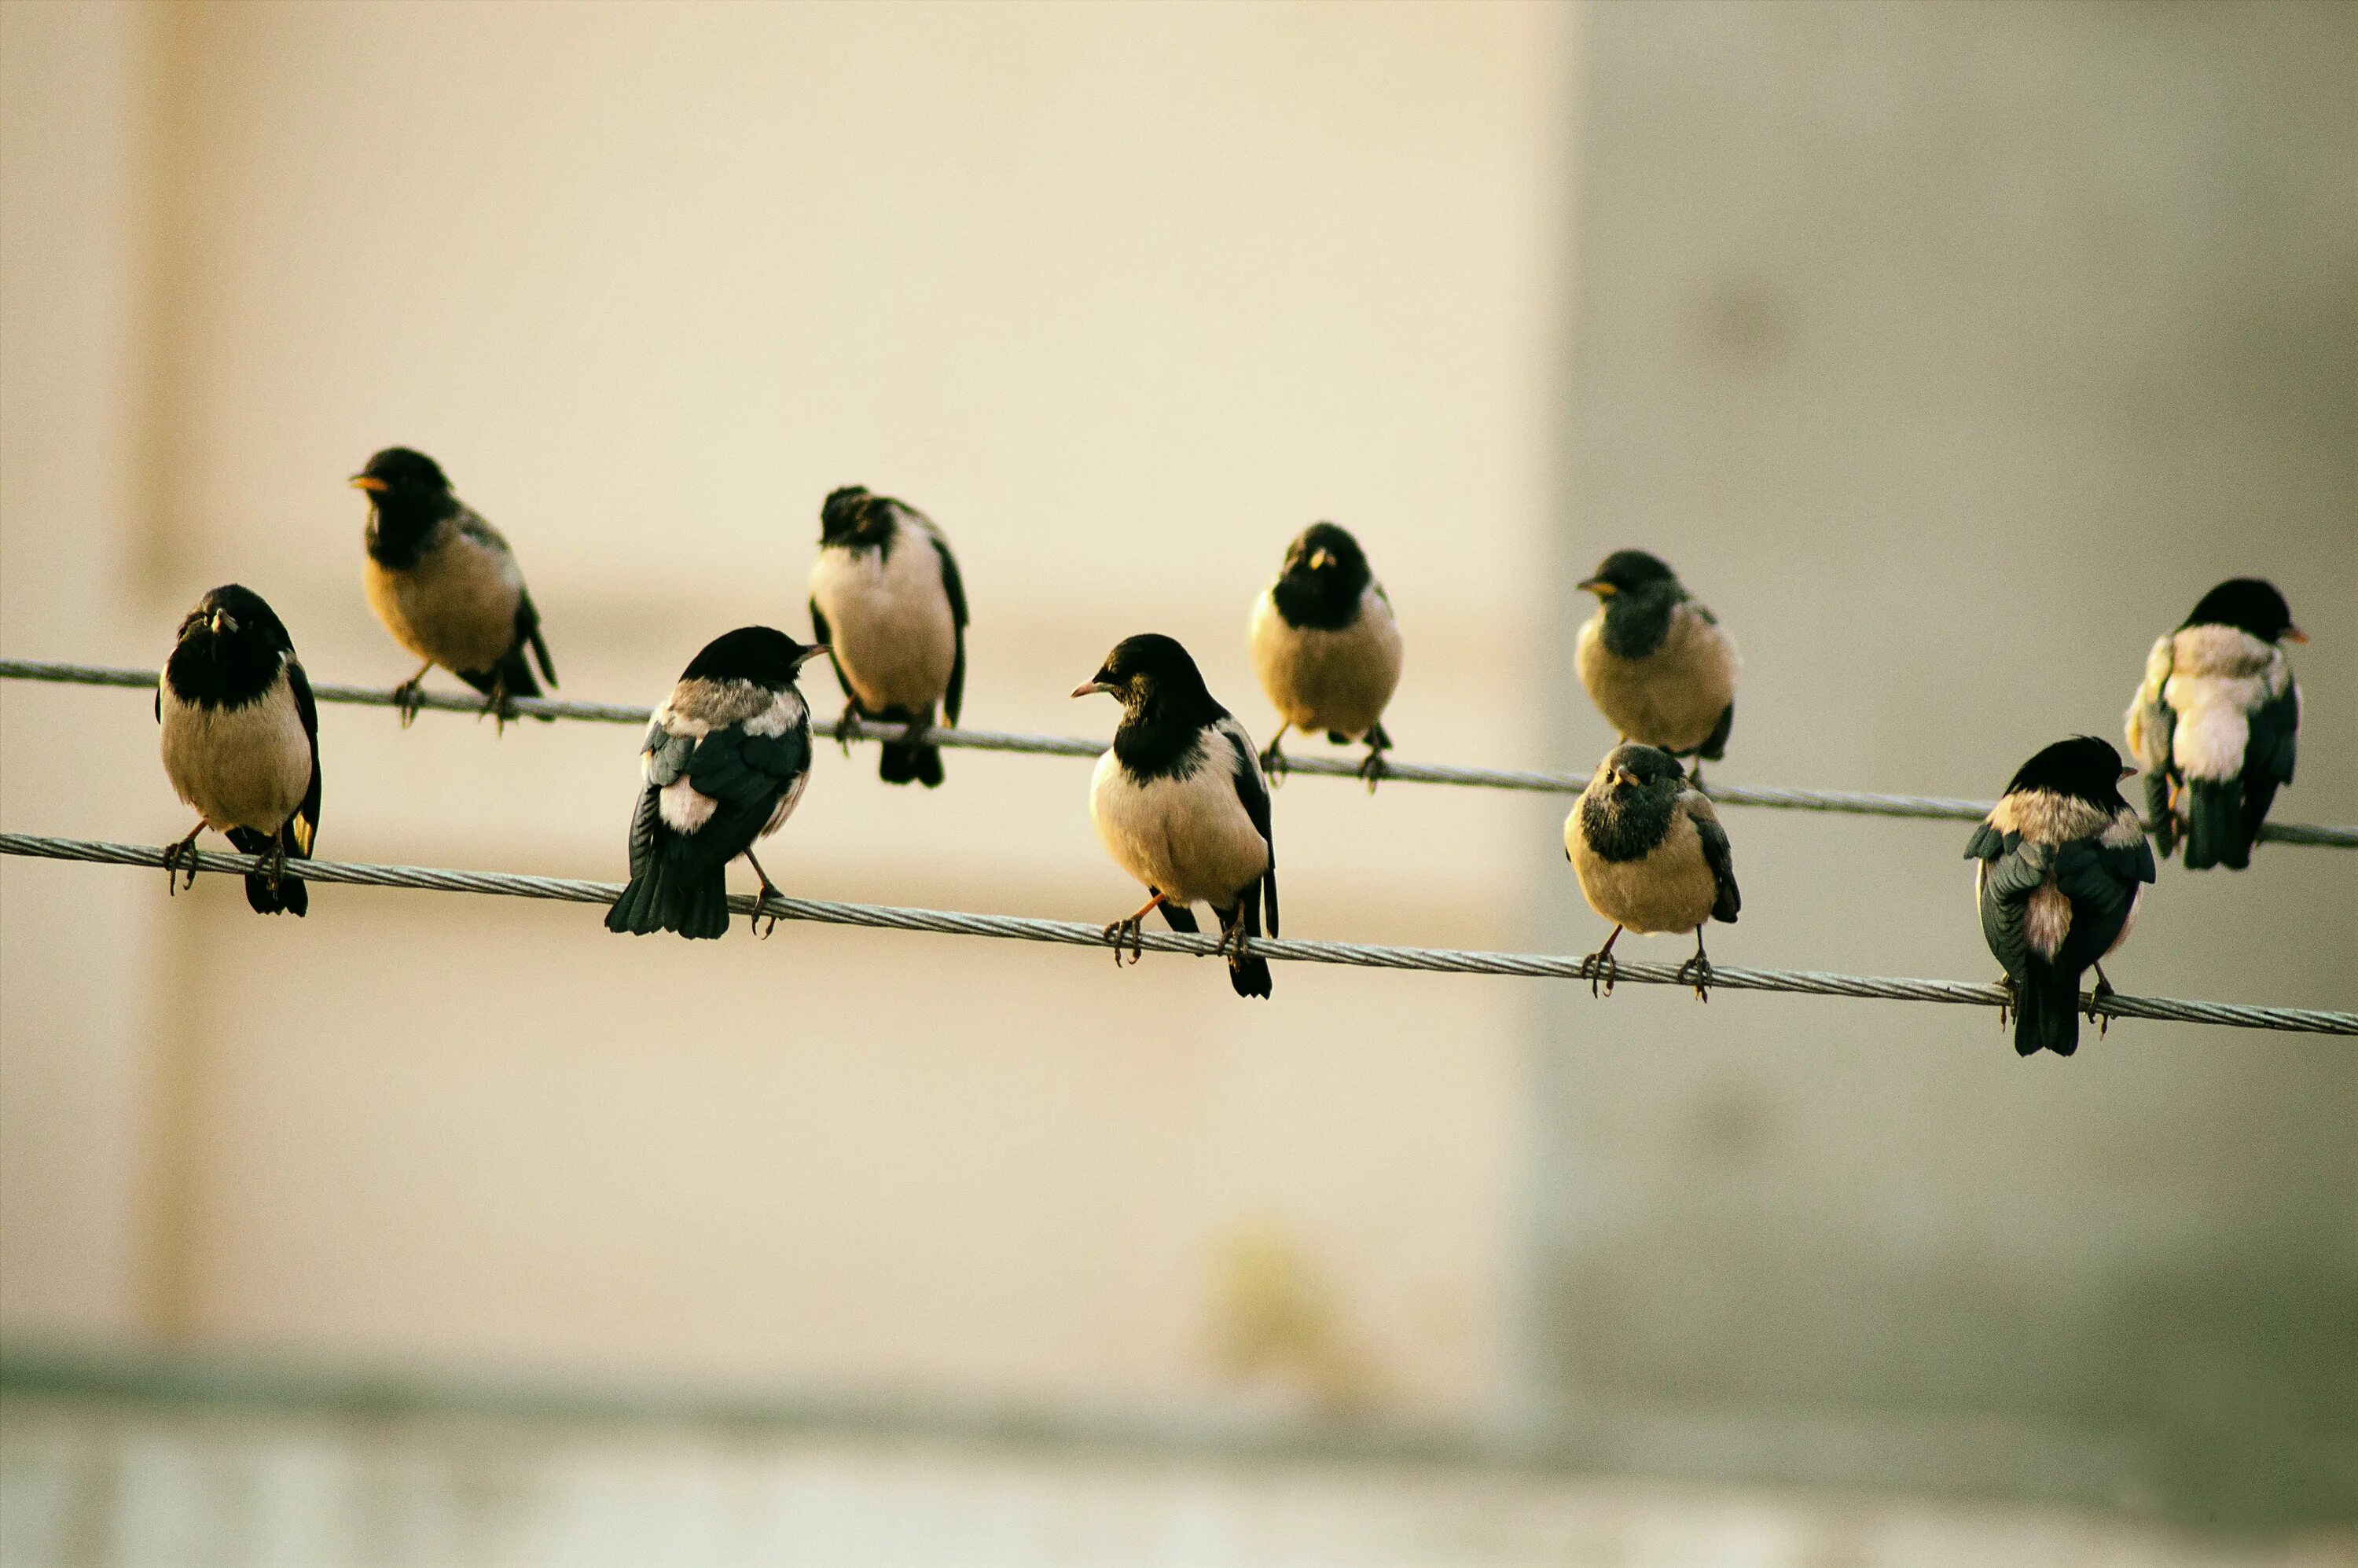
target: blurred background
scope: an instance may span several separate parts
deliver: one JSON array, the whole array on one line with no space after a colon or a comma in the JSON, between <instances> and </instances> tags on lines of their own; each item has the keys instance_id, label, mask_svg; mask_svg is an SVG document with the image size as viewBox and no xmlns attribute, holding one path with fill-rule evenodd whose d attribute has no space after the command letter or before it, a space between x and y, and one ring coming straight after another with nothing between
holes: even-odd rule
<instances>
[{"instance_id":1,"label":"blurred background","mask_svg":"<svg viewBox=\"0 0 2358 1568\"><path fill-rule=\"evenodd\" d=\"M446 5L0 3L0 651L153 668L189 602L232 579L271 599L316 679L393 686L411 670L361 598L362 500L342 480L383 445L423 448L517 547L569 697L652 704L711 634L755 620L800 633L821 496L858 481L925 507L957 546L971 603L969 724L1105 735L1111 708L1064 697L1126 633L1176 634L1249 729L1270 731L1243 630L1292 534L1332 517L1367 546L1410 640L1390 728L1402 758L1585 772L1613 740L1569 672L1580 576L1624 545L1663 554L1747 654L1727 782L1989 797L2046 741L2116 730L2148 645L2223 576L2274 578L2308 631L2301 769L2279 817L2358 821L2358 8L2320 5ZM2358 1056L2342 1041L2147 1023L2022 1063L1985 1011L1561 984L1281 967L1271 1003L1242 1004L1207 964L788 925L767 942L614 941L587 908L324 886L307 921L254 919L224 878L168 901L148 872L0 861L0 1561L32 1563L2351 1563L2358 1547ZM1290 935L1580 953L1602 936L1561 859L1562 799L1297 777L1276 795ZM618 879L636 775L633 731L327 708L323 856ZM881 786L871 748L833 752L766 864L789 892L1104 922L1137 900L1088 829L1082 762L952 751L939 793ZM1713 948L1735 963L1987 979L1959 825L1729 810L1746 914ZM2245 875L2165 873L2112 978L2130 992L2351 1008L2358 890L2346 852L2273 845ZM142 693L0 684L0 818L10 830L160 842L184 832Z\"/></svg>"}]
</instances>

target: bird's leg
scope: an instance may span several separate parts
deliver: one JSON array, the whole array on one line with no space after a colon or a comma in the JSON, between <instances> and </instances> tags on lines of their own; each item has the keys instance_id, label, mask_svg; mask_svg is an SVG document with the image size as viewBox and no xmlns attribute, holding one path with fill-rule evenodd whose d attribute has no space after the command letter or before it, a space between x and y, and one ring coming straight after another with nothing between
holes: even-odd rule
<instances>
[{"instance_id":1,"label":"bird's leg","mask_svg":"<svg viewBox=\"0 0 2358 1568\"><path fill-rule=\"evenodd\" d=\"M1693 759L1688 770L1689 781L1699 792L1704 789L1703 769L1703 759L1698 755Z\"/></svg>"},{"instance_id":2,"label":"bird's leg","mask_svg":"<svg viewBox=\"0 0 2358 1568\"><path fill-rule=\"evenodd\" d=\"M1258 759L1260 766L1272 784L1282 780L1287 770L1286 761L1280 748L1282 738L1291 726L1290 721L1283 721Z\"/></svg>"},{"instance_id":3,"label":"bird's leg","mask_svg":"<svg viewBox=\"0 0 2358 1568\"><path fill-rule=\"evenodd\" d=\"M479 718L491 715L495 720L495 732L503 735L505 721L515 714L511 707L503 674L494 671L492 688L483 706L479 711Z\"/></svg>"},{"instance_id":4,"label":"bird's leg","mask_svg":"<svg viewBox=\"0 0 2358 1568\"><path fill-rule=\"evenodd\" d=\"M1368 751L1358 770L1358 775L1366 782L1368 792L1372 794L1386 773L1383 753L1392 743L1379 723L1369 730L1367 739Z\"/></svg>"},{"instance_id":5,"label":"bird's leg","mask_svg":"<svg viewBox=\"0 0 2358 1568\"><path fill-rule=\"evenodd\" d=\"M764 940L773 929L779 917L774 912L768 914L769 926L763 928L763 907L772 897L783 897L749 847L743 853L749 863L755 871L761 889L755 910L749 923L749 928L754 929Z\"/></svg>"},{"instance_id":6,"label":"bird's leg","mask_svg":"<svg viewBox=\"0 0 2358 1568\"><path fill-rule=\"evenodd\" d=\"M273 892L277 893L282 880L287 855L287 825L283 824L274 836L272 852L267 860L267 873Z\"/></svg>"},{"instance_id":7,"label":"bird's leg","mask_svg":"<svg viewBox=\"0 0 2358 1568\"><path fill-rule=\"evenodd\" d=\"M1240 901L1233 914L1233 918L1223 918L1221 935L1215 950L1216 957L1230 955L1240 960L1249 956L1248 937L1244 921L1244 905Z\"/></svg>"},{"instance_id":8,"label":"bird's leg","mask_svg":"<svg viewBox=\"0 0 2358 1568\"><path fill-rule=\"evenodd\" d=\"M2000 1002L2000 1022L2002 1032L2007 1027L2017 998L2017 992L2015 981L2010 974L2002 974L1996 983L2005 995L2005 1000Z\"/></svg>"},{"instance_id":9,"label":"bird's leg","mask_svg":"<svg viewBox=\"0 0 2358 1568\"><path fill-rule=\"evenodd\" d=\"M861 717L856 704L847 697L846 705L834 726L833 736L848 758L855 730Z\"/></svg>"},{"instance_id":10,"label":"bird's leg","mask_svg":"<svg viewBox=\"0 0 2358 1568\"><path fill-rule=\"evenodd\" d=\"M1152 896L1131 915L1109 924L1102 928L1101 935L1112 945L1117 968L1122 965L1122 947L1126 938L1131 952L1130 962L1134 965L1142 958L1141 924L1145 916L1163 903L1168 896L1160 891L1151 890Z\"/></svg>"},{"instance_id":11,"label":"bird's leg","mask_svg":"<svg viewBox=\"0 0 2358 1568\"><path fill-rule=\"evenodd\" d=\"M1617 977L1617 964L1611 957L1614 945L1624 927L1617 924L1601 948L1583 959L1578 974L1592 979L1592 996L1610 996L1614 981Z\"/></svg>"},{"instance_id":12,"label":"bird's leg","mask_svg":"<svg viewBox=\"0 0 2358 1568\"><path fill-rule=\"evenodd\" d=\"M423 678L434 666L430 659L406 682L394 688L392 697L399 715L400 728L406 729L411 725L421 706Z\"/></svg>"},{"instance_id":13,"label":"bird's leg","mask_svg":"<svg viewBox=\"0 0 2358 1568\"><path fill-rule=\"evenodd\" d=\"M1709 1000L1709 984L1713 977L1713 970L1704 949L1702 925L1696 928L1697 952L1678 968L1674 978L1682 980L1687 979L1692 972L1694 991L1698 1000L1707 1003Z\"/></svg>"},{"instance_id":14,"label":"bird's leg","mask_svg":"<svg viewBox=\"0 0 2358 1568\"><path fill-rule=\"evenodd\" d=\"M163 862L168 872L168 889L174 897L179 890L178 880L181 860L186 859L187 885L192 889L196 873L196 840L204 828L205 822L201 818L188 835L164 850Z\"/></svg>"},{"instance_id":15,"label":"bird's leg","mask_svg":"<svg viewBox=\"0 0 2358 1568\"><path fill-rule=\"evenodd\" d=\"M2099 1023L2100 1039L2108 1032L2110 1013L2100 1011L2100 1003L2115 993L2114 989L2098 963L2093 966L2096 975L2096 982L2091 992L2087 1015L2088 1021Z\"/></svg>"}]
</instances>

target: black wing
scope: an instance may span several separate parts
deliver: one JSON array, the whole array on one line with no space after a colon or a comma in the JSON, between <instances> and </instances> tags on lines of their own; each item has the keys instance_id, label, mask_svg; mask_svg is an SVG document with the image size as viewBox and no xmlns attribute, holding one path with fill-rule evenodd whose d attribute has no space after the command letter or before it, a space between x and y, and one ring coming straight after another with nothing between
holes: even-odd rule
<instances>
[{"instance_id":1,"label":"black wing","mask_svg":"<svg viewBox=\"0 0 2358 1568\"><path fill-rule=\"evenodd\" d=\"M819 643L827 647L829 663L848 703L855 712L860 711L858 699L833 647L833 639L828 623L815 597L807 601L815 639Z\"/></svg>"},{"instance_id":2,"label":"black wing","mask_svg":"<svg viewBox=\"0 0 2358 1568\"><path fill-rule=\"evenodd\" d=\"M2300 710L2300 700L2297 683L2288 681L2284 693L2264 703L2251 714L2244 759L2244 777L2247 784L2262 780L2279 785L2293 782Z\"/></svg>"},{"instance_id":3,"label":"black wing","mask_svg":"<svg viewBox=\"0 0 2358 1568\"><path fill-rule=\"evenodd\" d=\"M302 858L310 858L320 815L322 796L322 778L319 759L316 700L303 668L289 654L283 665L310 750L311 770L306 793L289 827L292 851Z\"/></svg>"},{"instance_id":4,"label":"black wing","mask_svg":"<svg viewBox=\"0 0 2358 1568\"><path fill-rule=\"evenodd\" d=\"M540 627L540 618L528 592L520 587L515 615L515 637L518 647L528 643L537 661L543 677L553 689L559 684Z\"/></svg>"},{"instance_id":5,"label":"black wing","mask_svg":"<svg viewBox=\"0 0 2358 1568\"><path fill-rule=\"evenodd\" d=\"M2063 948L2057 955L2059 966L2072 969L2099 960L2118 938L2133 908L2140 884L2155 881L2157 867L2149 842L2141 834L2133 844L2109 845L2093 838L2071 841L2058 848L2053 860L2056 888L2072 902L2071 925Z\"/></svg>"},{"instance_id":6,"label":"black wing","mask_svg":"<svg viewBox=\"0 0 2358 1568\"><path fill-rule=\"evenodd\" d=\"M794 784L810 766L807 726L799 726L782 736L755 736L734 725L705 735L687 760L684 773L697 792L719 803L711 817L695 834L668 836L674 860L684 866L722 866L752 846Z\"/></svg>"},{"instance_id":7,"label":"black wing","mask_svg":"<svg viewBox=\"0 0 2358 1568\"><path fill-rule=\"evenodd\" d=\"M1233 763L1231 771L1239 800L1269 851L1269 866L1261 880L1267 931L1271 937L1279 936L1279 911L1271 797L1253 754L1250 741L1233 719L1224 719L1218 727L1232 751Z\"/></svg>"},{"instance_id":8,"label":"black wing","mask_svg":"<svg viewBox=\"0 0 2358 1568\"><path fill-rule=\"evenodd\" d=\"M1689 797L1689 817L1695 827L1704 858L1715 883L1715 898L1711 913L1712 919L1725 923L1736 923L1740 910L1740 893L1734 875L1731 842L1708 803Z\"/></svg>"},{"instance_id":9,"label":"black wing","mask_svg":"<svg viewBox=\"0 0 2358 1568\"><path fill-rule=\"evenodd\" d=\"M1988 948L2007 973L2019 979L2027 972L2028 954L2025 917L2028 896L2045 879L2049 859L2041 846L2025 843L2017 834L2003 834L1986 822L1978 826L1963 857L1982 861L1975 888L1980 917Z\"/></svg>"},{"instance_id":10,"label":"black wing","mask_svg":"<svg viewBox=\"0 0 2358 1568\"><path fill-rule=\"evenodd\" d=\"M966 664L965 631L969 618L958 568L946 542L936 534L930 536L940 561L943 586L953 614L956 654L944 701L944 711L950 724L956 726L961 711Z\"/></svg>"}]
</instances>

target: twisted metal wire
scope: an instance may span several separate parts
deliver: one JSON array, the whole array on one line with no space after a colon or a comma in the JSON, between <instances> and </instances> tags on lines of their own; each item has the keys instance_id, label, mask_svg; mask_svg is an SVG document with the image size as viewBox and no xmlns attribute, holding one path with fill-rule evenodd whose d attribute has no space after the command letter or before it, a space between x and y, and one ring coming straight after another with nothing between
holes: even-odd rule
<instances>
[{"instance_id":1,"label":"twisted metal wire","mask_svg":"<svg viewBox=\"0 0 2358 1568\"><path fill-rule=\"evenodd\" d=\"M1112 943L1100 926L1038 918L739 894L728 901L737 914L872 928L1116 948L1117 955L1131 942ZM1566 956L1457 950L1255 937L1251 950L1265 958L1360 968L1577 980L1591 979L1586 959ZM623 891L619 883L521 874L331 861L289 860L286 872L308 881L477 893L610 906ZM1713 989L1998 1007L2011 1000L2000 987L1938 980L1713 966ZM2092 1015L2358 1036L2358 1013L2113 994L2081 997L2082 1011ZM0 832L0 854L161 869L163 848ZM1220 952L1217 937L1153 931L1138 935L1135 946L1145 951L1212 957ZM1679 986L1692 983L1671 962L1618 961L1612 977L1619 982ZM264 869L264 858L207 852L193 856L198 871L242 875Z\"/></svg>"},{"instance_id":2,"label":"twisted metal wire","mask_svg":"<svg viewBox=\"0 0 2358 1568\"><path fill-rule=\"evenodd\" d=\"M1963 821L1981 821L1994 803L1951 798L1712 784L1704 790L1717 804L1830 813ZM851 719L840 728L844 739L1007 752L1096 758L1106 743L1083 738L933 727ZM1397 762L1385 758L1381 777L1389 780L1577 795L1589 781L1579 775ZM157 684L155 672L35 661L0 660L0 678L146 688ZM524 716L644 726L652 717L647 708L538 697L509 699L510 711ZM2257 835L2262 841L2358 849L2358 827L2267 822ZM314 696L321 701L383 708L398 706L389 689L314 682ZM1359 762L1325 758L1287 756L1284 773L1361 778ZM475 695L421 693L412 708L473 714L485 712L486 699Z\"/></svg>"}]
</instances>

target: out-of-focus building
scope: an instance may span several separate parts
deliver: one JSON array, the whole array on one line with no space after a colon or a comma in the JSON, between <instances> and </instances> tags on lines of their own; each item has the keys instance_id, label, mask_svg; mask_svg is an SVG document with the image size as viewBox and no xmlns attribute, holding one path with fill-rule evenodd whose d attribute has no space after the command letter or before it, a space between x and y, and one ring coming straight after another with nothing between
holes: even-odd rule
<instances>
[{"instance_id":1,"label":"out-of-focus building","mask_svg":"<svg viewBox=\"0 0 2358 1568\"><path fill-rule=\"evenodd\" d=\"M395 442L429 450L518 548L569 697L653 703L708 636L752 620L799 630L820 496L856 481L925 506L957 543L974 613L966 718L975 727L1104 734L1111 711L1064 696L1123 633L1171 632L1256 733L1273 725L1244 656L1245 617L1294 531L1332 517L1365 542L1409 634L1408 676L1388 724L1403 757L1584 772L1613 740L1569 675L1578 577L1614 546L1656 548L1733 628L1747 660L1726 780L1986 797L2040 743L2116 727L2147 644L2218 578L2257 571L2290 590L2309 714L2285 818L2357 821L2358 29L2331 6L756 7L11 5L0 38L0 653L153 666L188 601L234 579L274 601L316 678L394 685L410 669L361 600L359 464ZM2358 1513L2358 1062L2335 1041L2129 1023L2069 1062L2018 1063L1982 1010L1565 986L1282 966L1269 1004L1238 1001L1212 965L796 925L708 946L610 938L584 907L319 887L309 920L257 920L219 878L168 901L148 874L0 860L0 1477L16 1519L108 1532L99 1560L169 1561L189 1520L395 1519L416 1560L486 1533L453 1455L486 1454L517 1562L625 1513L676 1546L786 1468L792 1530L921 1558L957 1541L1124 1541L1191 1560L1492 1550L1603 1562L2004 1561L2003 1551L2195 1562L2201 1551L2142 1525L1840 1505L1674 1482L1881 1488L2285 1525ZM1275 797L1288 934L1576 953L1601 937L1559 856L1560 798L1296 778ZM326 708L324 856L618 878L635 733ZM941 791L894 790L830 747L768 868L806 895L1106 921L1137 898L1094 842L1081 762L951 751ZM1729 810L1746 914L1712 944L1722 963L1985 979L1959 825ZM2358 888L2343 851L2269 847L2246 875L2165 873L2112 978L2125 991L2349 1008ZM0 822L12 830L160 842L182 833L141 693L0 683ZM1021 1411L1088 1443L1186 1456L1146 1489L995 1448ZM509 1426L522 1385L534 1420L611 1421L639 1390L692 1431L645 1449ZM882 1425L982 1442L944 1470L823 1446ZM1304 1481L1285 1465L1339 1454L1446 1465L1443 1479ZM460 1423L354 1435L334 1421L376 1396ZM245 1399L331 1423L306 1439L215 1409ZM1253 1502L1219 1454L1261 1457L1294 1488ZM643 1509L585 1503L617 1475Z\"/></svg>"}]
</instances>

